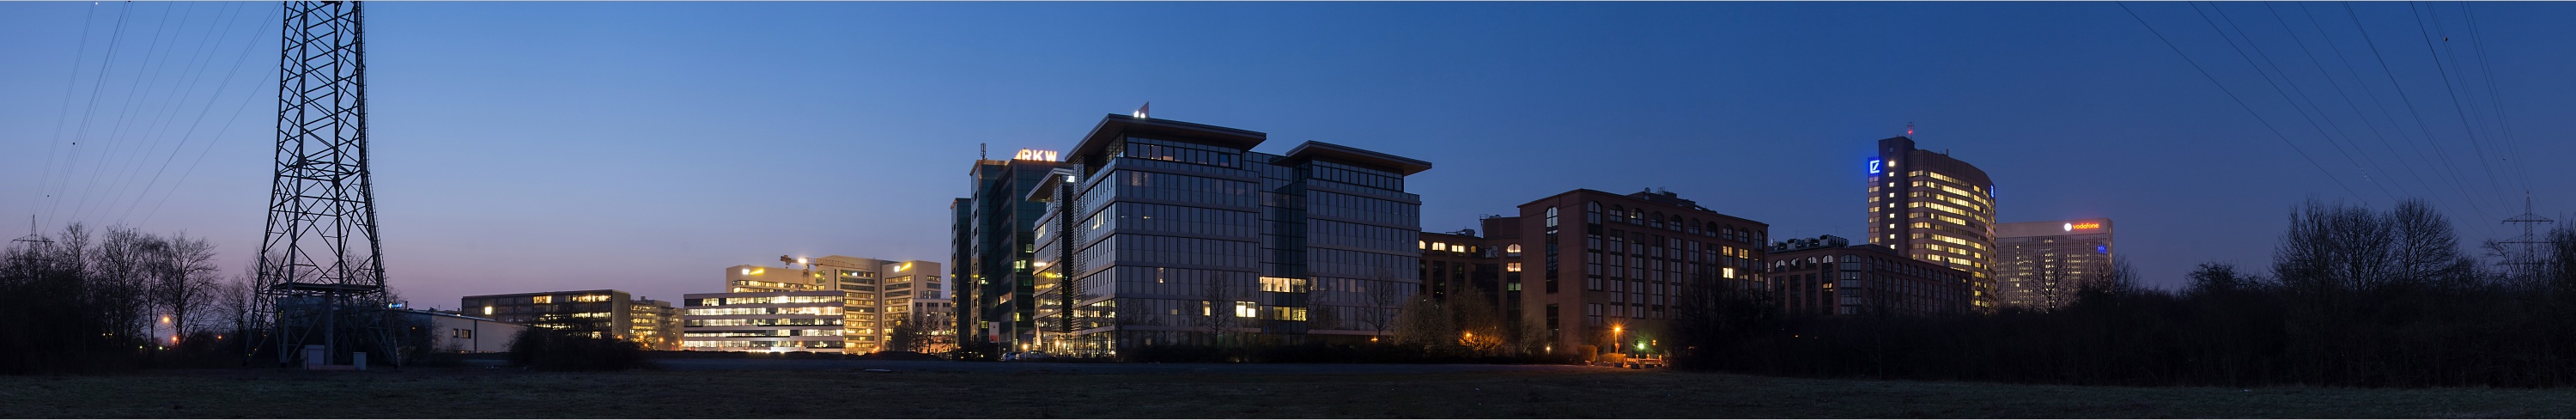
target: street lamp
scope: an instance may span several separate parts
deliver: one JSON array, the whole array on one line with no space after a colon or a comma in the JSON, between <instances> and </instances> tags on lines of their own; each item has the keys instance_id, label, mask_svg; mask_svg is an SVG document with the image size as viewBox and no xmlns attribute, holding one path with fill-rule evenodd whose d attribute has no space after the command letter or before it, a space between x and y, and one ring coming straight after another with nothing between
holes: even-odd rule
<instances>
[{"instance_id":1,"label":"street lamp","mask_svg":"<svg viewBox=\"0 0 2576 420\"><path fill-rule=\"evenodd\" d=\"M1623 326L1614 325L1613 329L1614 333L1614 339L1611 348L1615 351L1613 352L1622 351L1620 344L1623 330ZM1616 354L1625 354L1623 353L1613 353Z\"/></svg>"}]
</instances>

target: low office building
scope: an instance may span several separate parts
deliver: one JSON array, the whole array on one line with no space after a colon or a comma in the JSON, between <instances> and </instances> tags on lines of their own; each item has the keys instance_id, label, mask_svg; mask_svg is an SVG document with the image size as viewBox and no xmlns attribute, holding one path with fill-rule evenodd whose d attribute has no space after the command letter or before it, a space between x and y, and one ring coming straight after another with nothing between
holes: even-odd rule
<instances>
[{"instance_id":1,"label":"low office building","mask_svg":"<svg viewBox=\"0 0 2576 420\"><path fill-rule=\"evenodd\" d=\"M724 269L726 290L733 293L838 291L842 296L845 346L838 348L851 353L876 352L892 333L891 328L895 322L927 314L914 304L918 299L947 300L950 289L944 280L941 263L924 261L897 261L834 255L808 258L781 257L782 266L737 265ZM948 305L939 305L931 308L946 310ZM944 319L947 315L930 315Z\"/></svg>"},{"instance_id":2,"label":"low office building","mask_svg":"<svg viewBox=\"0 0 2576 420\"><path fill-rule=\"evenodd\" d=\"M492 319L444 312L406 309L397 313L410 318L409 323L416 327L424 329L415 336L414 340L425 340L430 351L445 353L474 353L507 352L517 336L530 327L525 325L503 322Z\"/></svg>"},{"instance_id":3,"label":"low office building","mask_svg":"<svg viewBox=\"0 0 2576 420\"><path fill-rule=\"evenodd\" d=\"M2056 309L2072 302L2084 284L2101 281L2111 274L2114 253L2112 221L2107 219L2068 220L2004 223L1996 225L1998 260L1996 277L2005 305L2046 311Z\"/></svg>"},{"instance_id":4,"label":"low office building","mask_svg":"<svg viewBox=\"0 0 2576 420\"><path fill-rule=\"evenodd\" d=\"M843 325L844 297L839 291L819 290L692 294L683 295L684 313L682 348L693 351L843 352L847 345Z\"/></svg>"},{"instance_id":5,"label":"low office building","mask_svg":"<svg viewBox=\"0 0 2576 420\"><path fill-rule=\"evenodd\" d=\"M587 290L493 295L466 296L461 299L460 312L471 316L477 314L490 319L539 327L588 333L592 336L635 341L646 345L648 350L672 350L676 344L667 339L677 334L668 317L674 311L667 302L632 298L630 293L617 290Z\"/></svg>"},{"instance_id":6,"label":"low office building","mask_svg":"<svg viewBox=\"0 0 2576 420\"><path fill-rule=\"evenodd\" d=\"M1794 239L1772 243L1768 269L1764 273L1781 301L1784 312L1796 316L1891 315L1916 316L1962 314L1974 309L1974 274L1942 263L1911 258L1885 245L1875 244L1852 245L1844 238L1825 235L1810 239Z\"/></svg>"}]
</instances>

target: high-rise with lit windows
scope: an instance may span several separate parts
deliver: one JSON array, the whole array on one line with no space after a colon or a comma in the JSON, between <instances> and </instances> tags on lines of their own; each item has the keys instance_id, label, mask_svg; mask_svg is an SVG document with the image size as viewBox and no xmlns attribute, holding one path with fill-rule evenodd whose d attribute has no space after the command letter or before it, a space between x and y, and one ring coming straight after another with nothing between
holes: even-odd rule
<instances>
[{"instance_id":1,"label":"high-rise with lit windows","mask_svg":"<svg viewBox=\"0 0 2576 420\"><path fill-rule=\"evenodd\" d=\"M956 313L951 342L1005 341L1010 337L1020 337L1035 328L1034 288L1038 282L1029 264L1034 257L1036 219L1045 212L1045 204L1024 199L1052 172L1067 165L1056 151L1023 149L1008 159L978 159L968 173L970 196L952 200L952 253L949 266L956 285L953 301Z\"/></svg>"},{"instance_id":2,"label":"high-rise with lit windows","mask_svg":"<svg viewBox=\"0 0 2576 420\"><path fill-rule=\"evenodd\" d=\"M1996 279L2004 305L2051 311L2072 302L2075 296L2086 283L2102 280L2111 273L2114 252L2112 223L2110 219L2077 219L2047 221L1998 223Z\"/></svg>"},{"instance_id":3,"label":"high-rise with lit windows","mask_svg":"<svg viewBox=\"0 0 2576 420\"><path fill-rule=\"evenodd\" d=\"M1011 350L1106 357L1140 346L1363 341L1392 325L1397 308L1419 291L1419 196L1404 191L1405 177L1430 169L1429 162L1312 140L1277 154L1251 151L1266 141L1265 133L1146 117L1141 115L1107 115L1064 155L1067 165L1042 180L1026 199L1048 206L1033 227L1037 238L1030 266L1037 275L1034 288L1035 329L1002 338Z\"/></svg>"},{"instance_id":4,"label":"high-rise with lit windows","mask_svg":"<svg viewBox=\"0 0 2576 420\"><path fill-rule=\"evenodd\" d=\"M1916 149L1915 140L1901 136L1877 141L1877 156L1867 159L1868 242L1896 248L1908 257L1939 263L1971 273L1973 304L1980 310L1991 310L1996 306L1994 233L1995 210L1991 179L1980 168L1941 152Z\"/></svg>"},{"instance_id":5,"label":"high-rise with lit windows","mask_svg":"<svg viewBox=\"0 0 2576 420\"><path fill-rule=\"evenodd\" d=\"M808 292L829 291L841 294L838 327L848 330L841 335L847 336L832 350L856 353L874 352L890 336L893 324L927 318L940 323L950 318L944 315L926 314L924 310L945 310L950 288L943 279L942 263L926 261L896 261L834 255L821 257L781 257L782 266L739 265L725 268L723 275L727 293ZM917 300L933 300L943 304L924 307L915 304ZM697 326L697 318L691 318L690 326Z\"/></svg>"}]
</instances>

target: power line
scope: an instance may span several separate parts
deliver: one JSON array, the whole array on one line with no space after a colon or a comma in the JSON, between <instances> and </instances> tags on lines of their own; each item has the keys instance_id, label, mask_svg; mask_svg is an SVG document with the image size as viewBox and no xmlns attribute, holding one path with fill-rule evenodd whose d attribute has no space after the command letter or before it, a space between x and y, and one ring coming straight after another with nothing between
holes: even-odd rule
<instances>
[{"instance_id":1,"label":"power line","mask_svg":"<svg viewBox=\"0 0 2576 420\"><path fill-rule=\"evenodd\" d=\"M2144 20L2122 2L2115 2L2157 38L2180 56L2197 71L2216 86L2232 100L2252 115L2279 139L2333 182L2357 199L2361 197L2325 168L2288 139L2282 133L2213 76Z\"/></svg>"},{"instance_id":2,"label":"power line","mask_svg":"<svg viewBox=\"0 0 2576 420\"><path fill-rule=\"evenodd\" d=\"M125 123L134 115L137 96L143 96L157 81L161 73L155 65L167 65L161 58L167 56L161 40L169 28L169 18L173 13L170 6L165 6L161 19L156 22L154 33L146 47L142 65L138 66L134 83L127 89L123 105L119 106L115 122L110 124L110 129L104 142L105 147L97 164L92 166L92 174L84 179L83 189L73 215L89 215L87 204L97 195L111 162L117 155L117 150L126 143L125 134L131 126Z\"/></svg>"},{"instance_id":3,"label":"power line","mask_svg":"<svg viewBox=\"0 0 2576 420\"><path fill-rule=\"evenodd\" d=\"M207 99L205 105L201 107L200 112L180 138L179 142L154 172L151 178L135 196L131 204L127 205L125 210L118 219L123 220L139 207L166 170L194 136L217 101L231 84L243 64L247 63L252 49L260 35L266 34L266 25L253 25L260 28L254 32L250 42L245 42L235 62L226 73L222 81L217 84L217 88Z\"/></svg>"},{"instance_id":4,"label":"power line","mask_svg":"<svg viewBox=\"0 0 2576 420\"><path fill-rule=\"evenodd\" d=\"M214 144L222 144L225 134L229 134L235 121L242 119L242 111L250 107L250 101L261 96L245 93L242 97L242 106L232 107L232 119L227 119L221 129L217 129L211 136L215 139L206 139L206 147L198 150L198 154L178 176L178 180L170 180L170 191L162 191L162 197L152 205L152 211L145 211L141 219L134 219L134 225L152 221L152 214L160 214L160 206L170 203L170 197L178 193L178 187L188 183L188 175L196 175L197 162L206 162L206 155L214 151ZM242 69L242 65L250 61L250 46L258 46L259 36L268 36L268 26L260 26L260 31L256 31L242 46L242 55L232 63L232 69L224 73L224 85L232 85L232 75ZM170 170L170 160L162 160L162 166L152 174L152 183L144 183L144 190L134 195L134 205L125 210L127 215L139 207L147 196L152 196L152 186L160 186L160 170ZM196 138L196 125L188 126L188 137L180 137L180 145L170 153L170 157L178 157L189 144L184 140ZM206 101L206 108L201 108L195 124L204 124L206 111L214 111L214 97ZM222 90L216 90L216 99L222 94Z\"/></svg>"},{"instance_id":5,"label":"power line","mask_svg":"<svg viewBox=\"0 0 2576 420\"><path fill-rule=\"evenodd\" d=\"M68 120L71 100L79 79L80 69L86 55L87 43L95 18L96 2L90 7L85 9L81 37L76 47L76 52L71 61L72 69L69 74L63 99L57 113L56 129L47 142L48 146L43 170L40 174L40 181L36 186L34 199L28 202L30 206L31 228L38 223L34 218L44 200L52 196L45 191L52 181L54 159L61 145L63 127Z\"/></svg>"},{"instance_id":6,"label":"power line","mask_svg":"<svg viewBox=\"0 0 2576 420\"><path fill-rule=\"evenodd\" d=\"M2457 167L2448 157L2425 122L2401 83L2395 78L2393 70L2387 63L2384 56L2375 45L2375 41L2369 35L2366 27L2358 19L2357 14L2347 2L2343 6L2348 16L2362 36L2393 88L2400 95L2400 102L2406 104L2406 108L2422 133L2425 141L2429 143L2437 158L2456 175L2458 171ZM2487 213L2477 200L2465 200L2477 212L2481 214ZM2465 177L2462 175L2463 188L2466 189Z\"/></svg>"},{"instance_id":7,"label":"power line","mask_svg":"<svg viewBox=\"0 0 2576 420\"><path fill-rule=\"evenodd\" d=\"M2463 131L2471 141L2472 148L2484 174L2489 178L2490 183L2498 187L2499 193L2503 184L2495 177L2493 166L2484 154L2484 148L2475 129L2466 114L2465 108L2459 100L2457 90L2453 88L2449 69L2444 67L2442 58L2435 47L2430 33L2426 31L2422 15L2415 2L2409 1L2410 11L2416 13L2416 22L2419 28L2419 33L2426 45L2428 54L2434 62L2434 66L2441 77L2447 93L2454 105L2455 111L2463 127Z\"/></svg>"},{"instance_id":8,"label":"power line","mask_svg":"<svg viewBox=\"0 0 2576 420\"><path fill-rule=\"evenodd\" d=\"M215 54L218 48L209 46L225 44L237 34L233 30L238 17L234 7L226 9L218 20L223 24L209 24L202 42L195 46L196 54L191 54L189 62L181 67L185 72L174 95L164 100L165 104L152 118L152 126L140 136L150 139L150 143L132 153L126 164L113 165L117 170L115 180L105 196L99 214L103 215L111 213L130 214L134 204L124 199L126 190L134 186L132 181L142 177L141 170L149 161L150 155L159 150L168 136L168 129L187 103L205 77L207 67L212 65L220 55ZM230 82L231 72L227 72L224 84L219 84L205 101L204 108L210 108ZM180 145L174 146L169 155L175 157L187 140L184 136ZM225 28L220 37L213 36L217 28ZM124 211L118 211L120 202L124 204ZM121 216L110 221L124 222ZM202 108L198 118L204 115Z\"/></svg>"},{"instance_id":9,"label":"power line","mask_svg":"<svg viewBox=\"0 0 2576 420\"><path fill-rule=\"evenodd\" d=\"M106 75L113 66L116 53L119 49L124 24L133 6L128 4L120 9L118 21L113 30L100 70L84 108L84 114L81 120L80 129L76 131L70 142L71 148L65 161L67 165L76 165L81 151L79 141L86 136L91 120L95 113L98 97L106 82ZM62 186L57 189L43 219L48 224L56 219L63 196L67 192L71 179L67 176L62 178ZM65 174L76 172L76 168L65 166Z\"/></svg>"},{"instance_id":10,"label":"power line","mask_svg":"<svg viewBox=\"0 0 2576 420\"><path fill-rule=\"evenodd\" d=\"M2355 78L2359 88L2374 105L2374 109L2380 113L2380 119L2388 120L2401 139L2410 144L2410 148L2419 154L2429 154L2424 151L2424 142L2417 141L2396 121L2383 100L2378 97L2368 81L2359 74L2357 67L2351 63L2350 57L2342 53L2341 48L2335 46L2333 38L2316 18L2313 9L2301 4L2302 13L2318 31L2331 51L2338 57L2338 62ZM2448 177L2438 177L2453 183L2451 191L2458 194L2465 200L2475 200L2463 178L2457 174L2456 169L2446 169L2441 171L2437 171L2437 175L2448 175ZM2372 119L2365 115L2362 121L2376 133L2376 124L2372 124ZM2390 150L2392 154L2398 154L2382 135L2381 138L2383 148ZM2426 184L2427 189L2439 190L2442 188ZM2409 159L2399 159L2402 164ZM2427 183L2419 177L2419 183ZM2351 99L2346 96L2348 104ZM2355 113L2361 112L2356 108ZM2411 169L2411 163L2407 167Z\"/></svg>"},{"instance_id":11,"label":"power line","mask_svg":"<svg viewBox=\"0 0 2576 420\"><path fill-rule=\"evenodd\" d=\"M2371 123L2368 115L2362 112L2345 87L2323 66L2321 61L2296 33L2294 30L2270 3L2263 3L2267 10L2281 26L2321 75L2324 75L2338 96L2373 135L2392 157L2400 156L2389 143L2384 133L2377 129L2376 124ZM2422 175L2414 169L2408 159L2395 159L2414 181L2429 191L2438 189L2429 184ZM2334 49L2330 39L2323 37L2322 27L2318 26L2322 41L2326 42L2329 49ZM2361 82L2356 72L2355 77L2357 84ZM2319 109L2320 114L2326 113L2320 106ZM2367 85L2361 86L2367 94ZM2363 155L2368 156L2366 151Z\"/></svg>"},{"instance_id":12,"label":"power line","mask_svg":"<svg viewBox=\"0 0 2576 420\"><path fill-rule=\"evenodd\" d=\"M2234 22L2214 3L2209 6L2218 11L2221 18L2227 20L2230 27L2234 27L2245 41L2254 48L2255 54L2263 56L2263 63L2271 64L2275 72L2281 73L2281 80L2290 83L2290 90L2281 89L2281 83L2273 80L2271 73L2265 72L2262 64L2257 64L2251 56L2247 55L2244 49L2237 46L2233 38L2229 38L2226 30L2221 28L2194 4L2188 3L2201 18L2226 40L2234 51L2265 80L2268 85L2308 123L2340 154L2355 165L2366 181L2370 181L2394 202L2400 200L2397 194L2389 191L2385 185L2367 174L2378 165L2368 161L2366 153L2362 159L2357 159L2317 122L2305 109L2299 106L2299 101L2291 98L2290 93L2294 91L2302 98L2309 97L2285 71L2264 53L2250 35ZM2315 107L2312 99L2307 101L2310 107Z\"/></svg>"},{"instance_id":13,"label":"power line","mask_svg":"<svg viewBox=\"0 0 2576 420\"><path fill-rule=\"evenodd\" d=\"M2468 3L2462 2L2461 8L2471 34L2472 45L2477 52L2479 65L2489 92L2488 98L2493 106L2497 124L2502 128L2509 156L2522 157L2518 146L2519 140L2500 101L2501 90L2496 87L2492 65L2488 60L2489 50L2483 44L2482 32L2474 16L2473 9ZM2531 186L2528 166L2524 163L2526 159L2513 159L2515 174L2521 178L2528 195Z\"/></svg>"}]
</instances>

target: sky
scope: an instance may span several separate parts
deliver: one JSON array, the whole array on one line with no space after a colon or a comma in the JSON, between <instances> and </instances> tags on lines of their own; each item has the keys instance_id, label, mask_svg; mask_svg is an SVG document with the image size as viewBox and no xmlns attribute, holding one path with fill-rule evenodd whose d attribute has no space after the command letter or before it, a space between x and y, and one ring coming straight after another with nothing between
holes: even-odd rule
<instances>
[{"instance_id":1,"label":"sky","mask_svg":"<svg viewBox=\"0 0 2576 420\"><path fill-rule=\"evenodd\" d=\"M2426 197L2453 219L2467 244L2520 233L2497 221L2521 212L2525 190L2540 214L2564 219L2576 182L2515 158L2576 153L2547 128L2576 109L2571 3L1171 3L644 3L368 2L365 16L372 167L388 283L415 306L450 308L464 295L615 288L658 299L719 291L723 267L821 255L942 261L949 255L949 201L968 193L967 171L982 143L1000 157L1022 148L1065 150L1100 119L1153 102L1153 117L1268 132L1270 153L1315 139L1434 162L1407 186L1423 197L1423 229L1453 231L1535 199L1580 187L1622 193L1662 187L1719 212L1769 223L1772 237L1864 236L1864 165L1876 140L1903 134L1982 168L1995 180L2000 222L2106 217L2116 221L2118 249L2152 285L2174 287L2197 262L2264 266L2292 208L2308 199L2386 207L2401 197ZM241 273L260 244L275 145L276 3L0 2L0 156L0 221L35 219L48 232L73 222L203 237L216 243L228 273ZM0 236L25 236L23 223L7 222Z\"/></svg>"}]
</instances>

